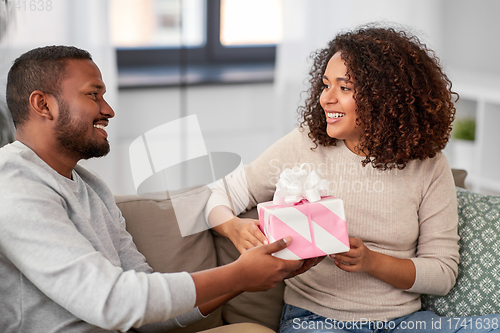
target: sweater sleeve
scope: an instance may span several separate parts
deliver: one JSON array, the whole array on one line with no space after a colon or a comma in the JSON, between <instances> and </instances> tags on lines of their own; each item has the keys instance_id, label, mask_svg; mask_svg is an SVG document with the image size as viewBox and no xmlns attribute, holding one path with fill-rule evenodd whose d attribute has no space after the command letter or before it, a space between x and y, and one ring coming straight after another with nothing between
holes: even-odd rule
<instances>
[{"instance_id":1,"label":"sweater sleeve","mask_svg":"<svg viewBox=\"0 0 500 333\"><path fill-rule=\"evenodd\" d=\"M168 274L137 272L133 270L125 270L118 265L112 263L96 250L71 221L66 208L68 204L58 193L47 185L29 179L3 183L0 195L0 251L22 274L26 279L53 301L77 317L96 326L111 330L119 330L123 331L148 323L166 320L190 311L195 304L196 296L194 281L187 272Z\"/></svg>"},{"instance_id":2,"label":"sweater sleeve","mask_svg":"<svg viewBox=\"0 0 500 333\"><path fill-rule=\"evenodd\" d=\"M138 272L152 273L153 269L147 264L146 259L138 250L130 234L126 229L126 222L119 209L117 207L119 214L120 236L120 242L119 255L121 260L123 271L134 270Z\"/></svg>"},{"instance_id":3,"label":"sweater sleeve","mask_svg":"<svg viewBox=\"0 0 500 333\"><path fill-rule=\"evenodd\" d=\"M436 159L435 163L428 163L426 173L427 177L423 178L424 191L418 214L419 218L419 233L416 257L412 259L416 269L416 278L414 284L408 291L418 293L444 295L448 293L454 285L458 273L459 251L458 241L459 237L457 229L458 221L456 192L450 167L444 155L440 154Z\"/></svg>"},{"instance_id":4,"label":"sweater sleeve","mask_svg":"<svg viewBox=\"0 0 500 333\"><path fill-rule=\"evenodd\" d=\"M179 316L175 318L170 319L164 322L159 322L143 325L135 330L141 333L152 333L163 332L178 328L183 328L190 324L200 320L209 316L205 316L200 312L198 306L189 312Z\"/></svg>"}]
</instances>

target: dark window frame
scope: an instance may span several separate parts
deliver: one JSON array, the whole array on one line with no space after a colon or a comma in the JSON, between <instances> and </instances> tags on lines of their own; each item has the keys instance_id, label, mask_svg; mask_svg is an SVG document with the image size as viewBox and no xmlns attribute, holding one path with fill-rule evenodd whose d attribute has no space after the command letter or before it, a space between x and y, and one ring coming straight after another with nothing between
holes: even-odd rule
<instances>
[{"instance_id":1,"label":"dark window frame","mask_svg":"<svg viewBox=\"0 0 500 333\"><path fill-rule=\"evenodd\" d=\"M244 46L224 47L220 41L220 12L221 0L206 0L206 44L202 47L163 48L159 47L143 48L116 48L116 54L119 74L133 71L137 73L153 69L159 70L163 69L171 73L175 67L180 75L179 83L175 84L176 80L170 80L166 84L156 83L151 85L155 86L162 85L174 85L182 84L182 76L194 68L200 71L223 71L228 72L242 66L247 68L246 70L255 72L263 69L268 72L274 69L276 46ZM202 84L225 83L226 79L218 79L224 75L211 75L211 78L199 79L192 82L184 82L188 84ZM245 80L245 75L240 75L239 82L272 81L272 72L260 77L254 75ZM126 85L120 84L120 88L142 86L145 84L130 84Z\"/></svg>"}]
</instances>

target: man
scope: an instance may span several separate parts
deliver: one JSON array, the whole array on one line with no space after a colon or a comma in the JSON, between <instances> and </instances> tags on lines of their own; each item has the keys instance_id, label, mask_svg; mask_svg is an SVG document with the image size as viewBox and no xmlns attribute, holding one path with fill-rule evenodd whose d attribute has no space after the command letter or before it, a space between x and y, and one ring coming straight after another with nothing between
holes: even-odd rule
<instances>
[{"instance_id":1,"label":"man","mask_svg":"<svg viewBox=\"0 0 500 333\"><path fill-rule=\"evenodd\" d=\"M244 291L267 290L284 278L306 271L315 261L285 261L274 257L270 254L286 247L290 238L246 252L235 262L225 266L191 274L185 272L168 274L153 273L125 230L125 222L108 188L101 179L77 164L79 160L103 156L109 152L106 129L109 121L116 114L103 98L106 89L99 70L88 52L72 47L52 46L31 50L17 59L8 73L7 100L17 130L15 142L0 149L0 295L0 332L95 332L124 331L150 323L167 321L166 326L198 319L232 297Z\"/></svg>"}]
</instances>

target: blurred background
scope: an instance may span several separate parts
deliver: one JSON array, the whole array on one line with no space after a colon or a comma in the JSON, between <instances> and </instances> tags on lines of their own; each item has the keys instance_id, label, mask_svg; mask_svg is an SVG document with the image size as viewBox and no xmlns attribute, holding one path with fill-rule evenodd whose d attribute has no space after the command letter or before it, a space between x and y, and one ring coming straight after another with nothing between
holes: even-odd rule
<instances>
[{"instance_id":1,"label":"blurred background","mask_svg":"<svg viewBox=\"0 0 500 333\"><path fill-rule=\"evenodd\" d=\"M412 31L437 54L461 98L457 104L458 111L452 140L445 151L451 166L468 170L467 186L476 192L500 193L500 151L500 63L497 58L500 51L500 1L492 0L355 0L347 1L325 0L66 0L0 0L0 144L13 140L13 130L5 102L6 75L14 59L31 48L48 45L73 45L90 51L101 70L107 89L106 98L117 114L108 127L111 152L107 157L81 162L102 176L115 194L135 194L129 163L128 149L133 140L152 128L181 117L196 114L203 134L207 150L213 152L232 152L240 155L244 163L249 163L274 142L297 126L297 108L305 97L311 53L325 46L339 31L347 30L368 22L379 21Z\"/></svg>"}]
</instances>

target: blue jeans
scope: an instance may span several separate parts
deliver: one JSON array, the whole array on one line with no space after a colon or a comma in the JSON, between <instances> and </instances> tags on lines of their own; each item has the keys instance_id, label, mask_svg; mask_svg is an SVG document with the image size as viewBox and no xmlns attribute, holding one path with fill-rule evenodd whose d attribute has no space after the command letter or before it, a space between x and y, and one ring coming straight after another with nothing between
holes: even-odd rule
<instances>
[{"instance_id":1,"label":"blue jeans","mask_svg":"<svg viewBox=\"0 0 500 333\"><path fill-rule=\"evenodd\" d=\"M366 333L385 332L396 333L453 332L469 333L478 332L500 332L500 314L470 317L441 317L429 311L418 311L405 316L388 321L370 321L369 319L358 321L338 321L315 314L307 310L297 307L291 305L285 304L282 314L279 333L326 332L349 332Z\"/></svg>"}]
</instances>

